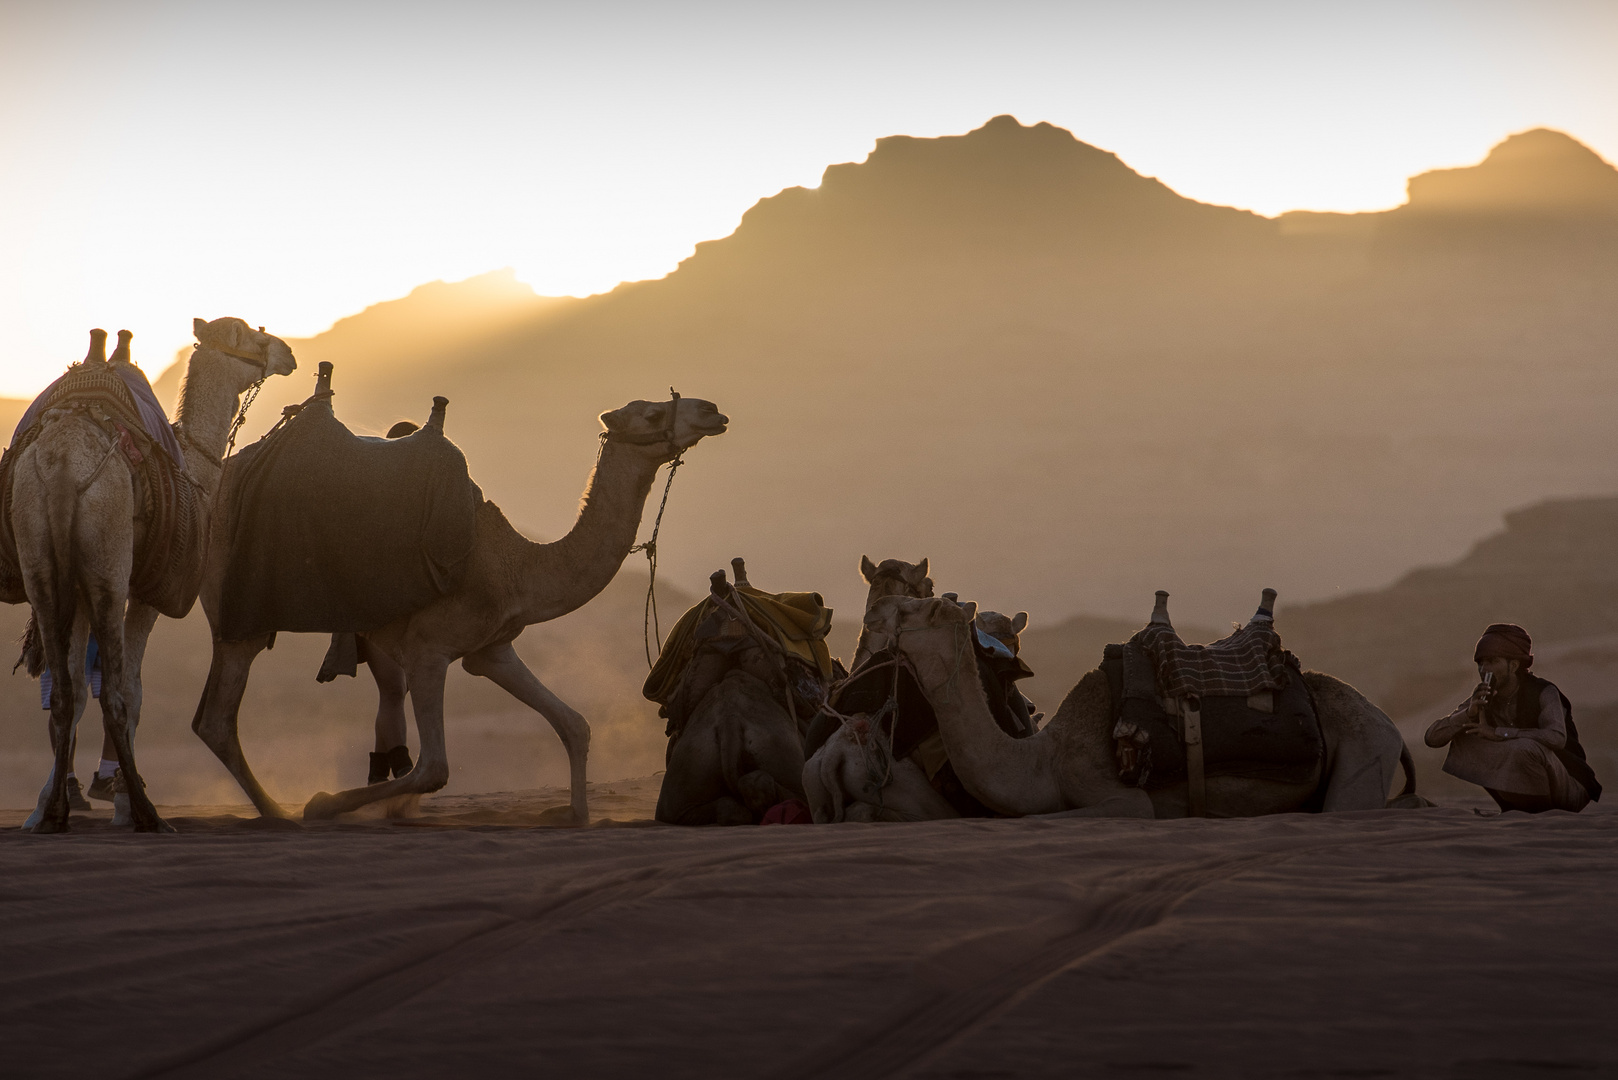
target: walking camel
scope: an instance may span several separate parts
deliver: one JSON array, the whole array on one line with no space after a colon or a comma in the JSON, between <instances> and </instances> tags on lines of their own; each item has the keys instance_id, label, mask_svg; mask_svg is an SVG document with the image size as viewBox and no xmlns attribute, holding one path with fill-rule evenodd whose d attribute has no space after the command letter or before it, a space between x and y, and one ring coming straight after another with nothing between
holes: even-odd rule
<instances>
[{"instance_id":1,"label":"walking camel","mask_svg":"<svg viewBox=\"0 0 1618 1080\"><path fill-rule=\"evenodd\" d=\"M1100 668L1087 673L1069 693L1053 719L1032 738L1014 740L994 723L971 657L968 635L976 607L939 600L891 597L878 600L865 622L875 648L890 645L912 665L935 713L952 763L967 790L991 809L1010 815L1056 814L1104 817L1182 817L1189 811L1185 783L1149 792L1122 783L1115 772L1109 685ZM1384 809L1393 775L1406 751L1393 722L1352 687L1329 675L1307 671L1302 675L1315 701L1325 742L1323 811ZM1301 784L1236 777L1209 777L1206 782L1207 815L1218 817L1251 816L1301 809L1316 789L1317 781Z\"/></svg>"},{"instance_id":2,"label":"walking camel","mask_svg":"<svg viewBox=\"0 0 1618 1080\"><path fill-rule=\"evenodd\" d=\"M416 767L403 777L333 794L318 792L303 809L305 820L327 819L378 801L433 792L443 787L450 775L444 735L443 696L448 666L458 659L470 674L486 677L544 717L556 730L570 759L571 813L576 824L587 824L586 769L590 732L587 720L546 688L517 656L512 643L525 627L563 616L591 600L611 581L630 552L658 468L706 437L724 433L729 421L712 402L678 396L669 402L635 401L599 417L605 429L598 461L589 479L578 518L567 536L548 544L534 543L519 535L496 505L486 500L478 508L472 549L461 585L420 610L363 636L406 671L421 751ZM248 767L238 736L238 714L253 660L270 643L268 634L240 641L219 640L221 589L225 558L210 558L201 598L215 636L209 675L192 728L224 764L264 818L289 817L268 795ZM215 553L228 552L233 484L227 481L209 549Z\"/></svg>"},{"instance_id":3,"label":"walking camel","mask_svg":"<svg viewBox=\"0 0 1618 1080\"><path fill-rule=\"evenodd\" d=\"M103 677L101 703L106 731L114 745L128 791L129 813L136 831L173 831L157 814L139 779L131 742L142 709L141 665L159 609L131 594L131 574L151 523L136 515L141 506L130 468L108 464L120 449L120 439L84 411L47 411L37 438L20 452L12 476L12 525L27 596L50 670L70 676L53 679L50 716L55 768L31 827L42 834L69 830L67 783L75 725L86 702L85 651L91 630L99 642ZM236 318L193 322L198 343L189 360L174 425L187 473L202 491L197 510L205 516L221 476L223 455L242 394L258 381L295 371L296 361L285 342ZM196 567L184 567L192 583L188 594L165 604L168 614L183 615L195 598ZM128 360L129 333L123 330L113 361Z\"/></svg>"}]
</instances>

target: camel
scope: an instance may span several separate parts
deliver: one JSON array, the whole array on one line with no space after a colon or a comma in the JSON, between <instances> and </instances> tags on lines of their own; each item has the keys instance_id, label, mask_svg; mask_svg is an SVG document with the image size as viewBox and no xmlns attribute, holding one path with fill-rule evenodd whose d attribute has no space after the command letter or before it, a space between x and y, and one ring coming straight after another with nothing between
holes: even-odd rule
<instances>
[{"instance_id":1,"label":"camel","mask_svg":"<svg viewBox=\"0 0 1618 1080\"><path fill-rule=\"evenodd\" d=\"M923 558L917 565L894 559L885 560L880 564L873 564L867 556L861 555L860 571L869 587L865 610L868 614L877 600L885 596L895 595L922 598L933 597L933 583L928 574L929 559ZM857 670L868 660L872 650L867 647L867 632L862 625L850 671Z\"/></svg>"},{"instance_id":2,"label":"camel","mask_svg":"<svg viewBox=\"0 0 1618 1080\"><path fill-rule=\"evenodd\" d=\"M1028 612L1021 612L1009 617L1002 613L989 610L977 611L974 621L976 629L997 640L1008 649L1013 656L1020 655L1020 634L1028 625Z\"/></svg>"},{"instance_id":3,"label":"camel","mask_svg":"<svg viewBox=\"0 0 1618 1080\"><path fill-rule=\"evenodd\" d=\"M878 600L865 622L873 648L891 647L911 665L936 714L951 761L968 791L1000 814L1159 818L1184 817L1189 809L1185 783L1149 792L1121 783L1115 770L1109 685L1100 668L1085 674L1069 693L1053 719L1034 737L1014 740L996 726L970 659L969 629L977 611L941 600L889 597ZM1306 672L1302 676L1314 698L1326 746L1322 811L1384 809L1395 769L1402 763L1411 775L1403 740L1389 718L1352 687L1324 673ZM1318 783L1294 784L1235 777L1208 777L1206 784L1206 814L1217 817L1251 816L1300 810L1316 792Z\"/></svg>"},{"instance_id":4,"label":"camel","mask_svg":"<svg viewBox=\"0 0 1618 1080\"><path fill-rule=\"evenodd\" d=\"M661 822L689 826L758 824L770 808L789 800L803 800L804 728L824 691L820 675L786 654L777 641L757 623L721 569L710 576L710 609L692 629L694 647L661 714L670 720L667 764L655 816ZM736 588L750 588L743 559L732 559Z\"/></svg>"},{"instance_id":5,"label":"camel","mask_svg":"<svg viewBox=\"0 0 1618 1080\"><path fill-rule=\"evenodd\" d=\"M658 821L679 825L755 825L769 808L789 799L803 799L803 748L798 726L769 684L755 673L734 667L702 697L679 737L672 743L655 816Z\"/></svg>"},{"instance_id":6,"label":"camel","mask_svg":"<svg viewBox=\"0 0 1618 1080\"><path fill-rule=\"evenodd\" d=\"M55 760L52 776L28 827L41 834L68 831L69 808L66 785L75 728L87 700L84 661L88 636L93 629L99 643L103 677L101 701L105 730L116 751L128 798L128 822L120 805L115 821L133 824L137 831L171 832L147 796L137 770L132 745L142 701L141 669L146 645L160 611L129 593L134 556L147 523L137 517L137 491L129 468L106 466L120 449L119 438L83 412L47 411L38 437L19 455L13 475L12 522L19 560L45 658L52 671L70 673L52 680L51 731ZM223 458L243 393L270 376L292 373L297 363L285 342L236 318L193 321L198 344L189 360L174 427L189 476L201 490L203 514L220 482ZM128 361L130 334L121 330L113 362ZM94 345L85 363L98 362Z\"/></svg>"},{"instance_id":7,"label":"camel","mask_svg":"<svg viewBox=\"0 0 1618 1080\"><path fill-rule=\"evenodd\" d=\"M802 770L803 789L815 824L849 821L918 821L960 817L954 807L934 789L923 770L910 757L894 760L890 734L867 714L857 714L837 729L812 755Z\"/></svg>"},{"instance_id":8,"label":"camel","mask_svg":"<svg viewBox=\"0 0 1618 1080\"><path fill-rule=\"evenodd\" d=\"M855 713L845 721L828 712L818 717L806 740L807 759L802 780L813 820L818 824L845 821L917 821L960 816L932 786L923 770L908 757L894 759L892 745L896 717L875 717L869 713ZM868 616L877 601L885 596L932 597L933 583L928 574L928 559L914 565L893 558L876 565L862 555L860 570L869 587L865 611ZM863 624L853 669L860 673L872 658Z\"/></svg>"},{"instance_id":9,"label":"camel","mask_svg":"<svg viewBox=\"0 0 1618 1080\"><path fill-rule=\"evenodd\" d=\"M486 500L478 507L473 544L462 583L422 609L365 635L370 650L378 650L405 670L420 742L420 759L406 776L356 789L313 795L303 810L305 820L328 819L372 803L420 796L443 788L449 777L442 703L448 666L458 659L470 674L486 677L546 719L559 734L570 760L571 821L587 825L586 764L591 730L585 718L545 687L518 657L512 644L525 627L560 617L582 606L608 585L631 550L657 470L706 437L724 433L729 421L712 402L678 396L667 402L636 401L602 415L601 451L586 487L579 516L567 536L546 545L529 541L513 528L496 505ZM238 733L239 709L254 659L271 641L270 633L239 641L220 641L218 631L225 558L210 558L201 597L215 636L209 674L192 729L221 760L264 818L291 820L257 782L243 754ZM210 552L229 552L228 511L215 516ZM227 481L220 507L229 506L233 489Z\"/></svg>"}]
</instances>

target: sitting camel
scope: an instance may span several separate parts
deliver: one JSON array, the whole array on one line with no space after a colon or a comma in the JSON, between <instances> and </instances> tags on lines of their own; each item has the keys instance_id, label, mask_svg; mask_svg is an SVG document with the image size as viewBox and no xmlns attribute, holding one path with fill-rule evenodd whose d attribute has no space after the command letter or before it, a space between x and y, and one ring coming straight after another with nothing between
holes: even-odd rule
<instances>
[{"instance_id":1,"label":"sitting camel","mask_svg":"<svg viewBox=\"0 0 1618 1080\"><path fill-rule=\"evenodd\" d=\"M661 714L669 719L667 762L655 817L664 823L690 826L758 824L772 806L803 798L803 732L824 693L823 673L789 654L759 621L759 607L750 612L738 588L750 589L742 559L732 559L736 589L717 570L711 577L710 600L682 619L692 643L672 692L663 695L658 670L647 681L661 686L648 694L663 702ZM665 662L678 662L687 655L677 627L665 645ZM817 632L823 635L830 618L814 594L812 606L825 620ZM752 602L773 602L783 598L749 591Z\"/></svg>"},{"instance_id":2,"label":"sitting camel","mask_svg":"<svg viewBox=\"0 0 1618 1080\"><path fill-rule=\"evenodd\" d=\"M604 427L599 457L588 483L577 522L567 535L549 544L533 543L516 531L493 502L485 500L477 507L474 537L461 584L417 611L363 636L370 651L378 651L405 670L420 742L420 760L405 776L335 794L317 793L304 808L305 819L327 819L371 803L437 791L447 783L449 768L444 731L444 689L448 666L458 658L467 672L486 677L544 717L559 734L570 759L571 821L587 824L586 768L590 731L587 721L542 684L517 656L512 643L526 626L564 616L592 599L613 579L632 547L657 470L706 437L724 433L729 421L712 402L680 396L666 402L635 401L599 417ZM211 668L192 728L232 773L263 817L287 817L251 773L239 742L238 714L253 660L271 641L270 633L235 642L218 639L224 558L210 559L201 598L215 635ZM229 511L216 515L210 551L229 552ZM233 486L227 481L220 506L230 506Z\"/></svg>"},{"instance_id":3,"label":"sitting camel","mask_svg":"<svg viewBox=\"0 0 1618 1080\"><path fill-rule=\"evenodd\" d=\"M18 560L47 664L52 672L51 733L55 759L52 777L30 822L36 833L68 830L69 805L66 787L74 730L87 699L84 661L88 636L93 629L99 645L103 676L101 702L105 731L116 753L127 794L127 814L137 831L174 831L157 815L137 771L132 746L142 701L141 669L148 638L160 613L182 618L196 599L212 495L220 482L223 458L243 393L270 376L290 374L297 364L285 342L236 318L193 321L198 344L189 360L171 440L149 426L139 434L102 408L46 410L37 435L17 456L8 495ZM194 485L196 493L186 502L198 516L195 545L146 535L153 526L143 507L135 469L149 455L174 456L176 446L182 460L173 462L184 474L167 474L158 481ZM121 330L114 358L103 362L96 353L106 334L101 335L80 371L101 367L125 381L145 381L129 362L130 333ZM122 796L114 820L124 824Z\"/></svg>"},{"instance_id":4,"label":"sitting camel","mask_svg":"<svg viewBox=\"0 0 1618 1080\"><path fill-rule=\"evenodd\" d=\"M802 776L806 798L815 824L849 821L921 821L960 817L959 812L932 785L922 768L910 756L894 759L891 736L882 720L858 713L834 732L805 763Z\"/></svg>"},{"instance_id":5,"label":"sitting camel","mask_svg":"<svg viewBox=\"0 0 1618 1080\"><path fill-rule=\"evenodd\" d=\"M933 597L933 582L928 575L929 560L925 558L915 565L896 559L888 559L879 564L874 564L862 554L860 568L861 576L869 586L865 609L867 614L877 600L885 596L902 596L924 598ZM851 668L856 671L868 660L872 650L867 647L867 634L862 624Z\"/></svg>"},{"instance_id":6,"label":"sitting camel","mask_svg":"<svg viewBox=\"0 0 1618 1080\"><path fill-rule=\"evenodd\" d=\"M936 789L920 761L927 760L936 768L943 751L930 710L905 671L895 671L891 663L875 658L866 649L866 633L862 626L858 683L849 678L838 690L852 689L851 699L867 703L872 694L895 696L890 705L844 717L829 709L817 717L805 740L806 761L803 781L813 820L818 823L853 821L902 821L929 820L962 816L960 811ZM882 596L931 597L933 582L927 575L927 559L916 565L889 559L877 566L862 555L861 574L870 586L866 606L867 615ZM1026 625L1026 613L991 626L998 630L1007 630L1016 622L1012 638ZM903 743L901 755L894 755L895 737ZM927 749L915 745L919 738Z\"/></svg>"},{"instance_id":7,"label":"sitting camel","mask_svg":"<svg viewBox=\"0 0 1618 1080\"><path fill-rule=\"evenodd\" d=\"M796 724L770 686L753 674L739 668L731 670L702 698L679 737L671 744L655 816L658 821L679 825L755 825L771 807L790 799L802 799L803 750Z\"/></svg>"},{"instance_id":8,"label":"sitting camel","mask_svg":"<svg viewBox=\"0 0 1618 1080\"><path fill-rule=\"evenodd\" d=\"M1166 818L1187 816L1189 803L1185 782L1148 792L1122 783L1116 771L1108 677L1099 669L1087 673L1069 693L1055 716L1035 737L1014 740L993 721L980 681L973 677L969 636L976 605L961 607L947 601L893 597L879 600L865 622L873 647L891 647L912 666L938 720L949 755L967 789L986 805L1003 814ZM1303 784L1237 777L1208 776L1206 783L1206 813L1220 818L1298 811L1308 804L1324 779L1323 811L1384 809L1395 769L1409 761L1401 737L1388 717L1346 683L1322 673L1306 672L1302 676L1314 700L1325 742L1325 758L1315 779Z\"/></svg>"}]
</instances>

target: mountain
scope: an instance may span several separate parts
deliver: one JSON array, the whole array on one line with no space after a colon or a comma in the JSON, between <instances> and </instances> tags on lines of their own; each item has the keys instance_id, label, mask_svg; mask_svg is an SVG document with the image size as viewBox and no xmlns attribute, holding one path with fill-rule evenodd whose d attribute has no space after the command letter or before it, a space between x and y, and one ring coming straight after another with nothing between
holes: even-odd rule
<instances>
[{"instance_id":1,"label":"mountain","mask_svg":"<svg viewBox=\"0 0 1618 1080\"><path fill-rule=\"evenodd\" d=\"M1536 129L1511 136L1496 147L1480 165L1468 168L1437 170L1412 178L1408 187L1408 205L1404 214L1434 214L1554 216L1552 215L1618 217L1618 174L1595 153L1565 134L1547 129Z\"/></svg>"},{"instance_id":2,"label":"mountain","mask_svg":"<svg viewBox=\"0 0 1618 1080\"><path fill-rule=\"evenodd\" d=\"M732 417L732 432L692 452L674 488L662 546L665 572L693 584L738 553L847 610L861 603L857 557L931 557L940 587L1049 620L1080 611L1126 616L1168 587L1184 619L1215 625L1244 616L1264 583L1297 600L1381 586L1414 564L1452 560L1505 509L1547 497L1618 490L1618 436L1606 418L1618 403L1618 256L1604 194L1618 173L1565 135L1532 131L1506 141L1477 166L1415 178L1409 205L1382 214L1261 216L1190 201L1059 128L1001 117L962 137L882 139L866 162L831 166L818 189L789 189L752 207L732 236L704 244L670 276L491 320L459 319L446 344L411 351L408 359L333 348L333 335L296 343L306 370L268 385L248 434L309 391L314 358L335 358L338 414L375 431L403 415L422 419L434 393L450 397L449 426L490 496L539 534L565 531L593 459L598 412L669 390L713 399ZM1540 189L1559 214L1524 218L1515 208ZM390 314L375 308L361 319L379 342ZM1470 206L1464 228L1436 206Z\"/></svg>"}]
</instances>

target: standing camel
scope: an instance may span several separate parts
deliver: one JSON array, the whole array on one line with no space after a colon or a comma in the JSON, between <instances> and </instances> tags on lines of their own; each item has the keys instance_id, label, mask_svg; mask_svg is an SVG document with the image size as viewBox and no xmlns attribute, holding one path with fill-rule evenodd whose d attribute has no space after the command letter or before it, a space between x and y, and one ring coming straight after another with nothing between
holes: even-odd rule
<instances>
[{"instance_id":1,"label":"standing camel","mask_svg":"<svg viewBox=\"0 0 1618 1080\"><path fill-rule=\"evenodd\" d=\"M131 742L141 709L141 668L148 639L159 613L182 617L194 601L200 566L169 567L188 587L159 599L132 594L136 555L168 538L149 538L132 468L111 460L128 456L116 425L82 410L49 409L36 438L20 452L12 472L11 519L23 581L48 666L54 674L51 698L51 734L55 758L52 776L30 823L37 833L68 831L69 811L66 778L71 766L74 726L85 705L86 683L83 660L90 631L99 643L103 677L101 700L105 730L115 749L128 793L129 814L137 831L173 831L156 813L137 771ZM292 373L297 363L285 342L236 318L193 321L198 343L189 361L174 428L186 472L203 497L196 502L203 536L211 497L219 483L226 443L244 391L267 377ZM112 363L128 360L129 332L123 331ZM146 453L168 452L149 443Z\"/></svg>"},{"instance_id":2,"label":"standing camel","mask_svg":"<svg viewBox=\"0 0 1618 1080\"><path fill-rule=\"evenodd\" d=\"M1021 815L1065 813L1074 816L1165 818L1187 816L1188 799L1184 782L1149 793L1119 781L1114 760L1110 692L1106 675L1099 668L1086 674L1066 697L1054 718L1032 738L1013 739L995 724L971 658L969 634L976 607L936 600L890 597L879 600L865 621L874 646L890 645L912 665L937 718L950 757L964 786L981 802L1002 814ZM1384 809L1394 773L1406 751L1393 722L1348 684L1316 671L1302 674L1314 699L1325 743L1323 811ZM1206 780L1207 814L1216 817L1251 816L1300 810L1315 792L1320 778L1303 784L1216 775Z\"/></svg>"},{"instance_id":3,"label":"standing camel","mask_svg":"<svg viewBox=\"0 0 1618 1080\"><path fill-rule=\"evenodd\" d=\"M484 676L542 715L557 731L569 756L573 821L587 824L586 768L590 731L587 721L542 684L517 656L512 643L525 627L573 612L606 588L630 552L657 469L708 436L724 433L729 421L710 401L678 397L668 402L636 401L599 417L605 429L599 457L587 485L579 517L567 536L549 544L532 543L517 532L494 503L484 500L477 511L473 543L461 585L419 610L365 636L370 650L379 650L405 670L420 742L420 759L406 776L334 794L318 793L305 806L303 816L310 820L330 818L374 802L440 790L450 773L444 734L443 697L448 666L458 659L470 674ZM255 656L269 644L270 634L230 642L219 638L221 589L230 538L232 484L227 482L215 522L201 600L214 632L213 661L192 728L233 775L263 817L288 817L257 782L244 757L238 734L238 712Z\"/></svg>"}]
</instances>

